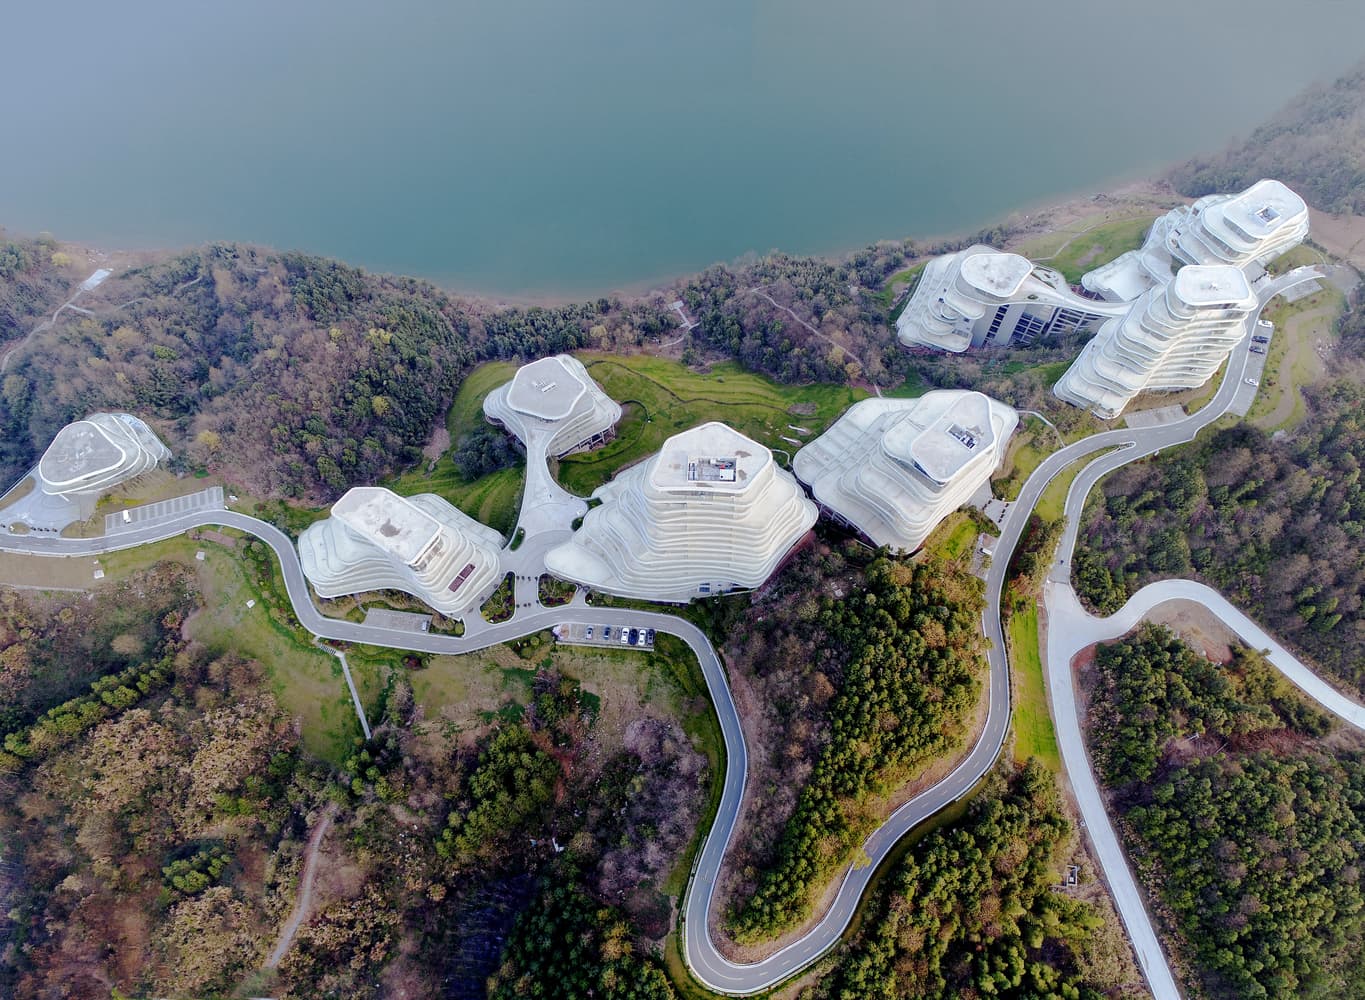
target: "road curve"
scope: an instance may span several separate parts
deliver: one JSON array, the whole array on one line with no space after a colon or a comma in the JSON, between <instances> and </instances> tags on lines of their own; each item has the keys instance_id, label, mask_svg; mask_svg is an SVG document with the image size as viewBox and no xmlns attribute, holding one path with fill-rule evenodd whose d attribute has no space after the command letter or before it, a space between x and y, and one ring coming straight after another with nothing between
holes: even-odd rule
<instances>
[{"instance_id":1,"label":"road curve","mask_svg":"<svg viewBox=\"0 0 1365 1000\"><path fill-rule=\"evenodd\" d=\"M1207 406L1184 420L1154 427L1101 432L1047 456L1026 482L1003 521L987 580L983 630L989 641L989 704L985 727L967 758L945 779L903 805L862 845L869 864L847 869L835 900L823 919L802 938L761 962L736 965L719 953L706 928L722 861L742 805L747 769L747 748L722 664L704 632L685 620L665 613L589 607L580 601L553 610L534 603L505 623L482 626L462 637L415 633L327 618L312 603L294 546L287 535L270 524L233 511L203 511L129 530L109 538L71 539L49 535L0 535L0 550L48 556L94 556L169 538L194 528L226 525L255 535L276 553L293 611L304 628L321 638L440 654L466 654L564 623L646 626L680 638L694 651L703 672L728 752L719 808L699 855L684 901L683 936L685 961L700 983L715 991L740 996L766 991L802 970L831 949L847 927L875 869L902 835L969 791L994 764L1007 734L1010 714L1008 666L999 605L1009 560L1044 489L1063 469L1082 458L1110 448L1122 449L1087 465L1081 477L1103 462L1110 469L1168 446L1186 442L1228 409L1244 376L1248 348L1245 341L1232 353L1224 383ZM1139 961L1158 998L1168 995L1156 986L1171 975L1159 948L1139 950ZM1261 304L1291 285L1323 276L1318 268L1300 268L1267 284L1261 291ZM529 567L535 550L529 538L518 555ZM1069 519L1062 546L1074 544L1075 526ZM1138 916L1121 910L1131 934ZM1144 910L1139 918L1151 927Z\"/></svg>"}]
</instances>

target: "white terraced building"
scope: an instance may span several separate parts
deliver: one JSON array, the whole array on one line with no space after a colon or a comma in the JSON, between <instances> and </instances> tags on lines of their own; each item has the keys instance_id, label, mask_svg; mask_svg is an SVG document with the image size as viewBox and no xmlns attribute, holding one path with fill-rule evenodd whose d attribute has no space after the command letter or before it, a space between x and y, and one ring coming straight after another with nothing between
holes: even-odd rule
<instances>
[{"instance_id":1,"label":"white terraced building","mask_svg":"<svg viewBox=\"0 0 1365 1000\"><path fill-rule=\"evenodd\" d=\"M622 412L620 406L603 392L578 359L562 354L537 360L518 369L512 380L489 393L483 405L486 418L513 433L526 445L538 432L548 436L544 449L546 457L559 457L573 452L592 448L611 440Z\"/></svg>"},{"instance_id":2,"label":"white terraced building","mask_svg":"<svg viewBox=\"0 0 1365 1000\"><path fill-rule=\"evenodd\" d=\"M477 608L501 580L500 554L502 536L431 493L405 498L381 487L356 487L334 504L329 519L308 526L297 541L303 572L320 597L329 598L375 590L398 590L412 595L448 617L459 617Z\"/></svg>"},{"instance_id":3,"label":"white terraced building","mask_svg":"<svg viewBox=\"0 0 1365 1000\"><path fill-rule=\"evenodd\" d=\"M1105 317L1117 314L1113 306L1076 295L1059 272L1030 262L1027 258L980 245L935 258L926 264L919 282L897 321L897 337L905 346L926 346L959 353L970 347L1028 345L1048 334L1096 328Z\"/></svg>"},{"instance_id":4,"label":"white terraced building","mask_svg":"<svg viewBox=\"0 0 1365 1000\"><path fill-rule=\"evenodd\" d=\"M857 402L824 433L797 452L793 465L796 476L810 488L823 511L867 537L875 545L908 552L917 550L941 520L964 503L992 476L1019 421L1015 409L975 391L939 390L915 399L870 399Z\"/></svg>"},{"instance_id":5,"label":"white terraced building","mask_svg":"<svg viewBox=\"0 0 1365 1000\"><path fill-rule=\"evenodd\" d=\"M1088 409L1106 420L1117 416L1142 391L1168 391L1195 388L1206 383L1245 335L1248 317L1259 303L1242 269L1230 265L1187 265L1167 284L1152 288L1132 304L1124 317L1107 321L1054 387L1054 393L1063 400Z\"/></svg>"},{"instance_id":6,"label":"white terraced building","mask_svg":"<svg viewBox=\"0 0 1365 1000\"><path fill-rule=\"evenodd\" d=\"M1154 286L1168 283L1175 268L1186 264L1229 265L1244 269L1254 281L1265 264L1305 241L1309 231L1309 212L1302 198L1278 180L1262 179L1241 193L1209 195L1157 218L1140 249L1126 253L1082 277L1082 286L1109 301L1130 301Z\"/></svg>"},{"instance_id":7,"label":"white terraced building","mask_svg":"<svg viewBox=\"0 0 1365 1000\"><path fill-rule=\"evenodd\" d=\"M171 452L141 419L126 413L95 413L60 430L39 461L37 468L38 486L44 494L76 506L81 520L93 513L98 498L115 487L151 470L171 457Z\"/></svg>"},{"instance_id":8,"label":"white terraced building","mask_svg":"<svg viewBox=\"0 0 1365 1000\"><path fill-rule=\"evenodd\" d=\"M568 541L547 551L545 567L557 576L606 593L679 604L695 597L762 585L813 525L819 513L791 474L777 466L770 450L723 424L714 421L670 437L657 455L624 471L593 494L602 504L588 512L579 531Z\"/></svg>"}]
</instances>

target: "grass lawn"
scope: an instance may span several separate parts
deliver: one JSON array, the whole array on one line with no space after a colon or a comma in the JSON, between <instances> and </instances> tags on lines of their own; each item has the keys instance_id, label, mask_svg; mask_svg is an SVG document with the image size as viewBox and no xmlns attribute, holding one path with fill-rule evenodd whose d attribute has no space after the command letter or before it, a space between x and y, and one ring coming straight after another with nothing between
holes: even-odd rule
<instances>
[{"instance_id":1,"label":"grass lawn","mask_svg":"<svg viewBox=\"0 0 1365 1000\"><path fill-rule=\"evenodd\" d=\"M1320 252L1307 245L1301 245L1292 249L1270 262L1266 269L1270 274L1278 276L1298 267L1324 262L1324 255Z\"/></svg>"},{"instance_id":2,"label":"grass lawn","mask_svg":"<svg viewBox=\"0 0 1365 1000\"><path fill-rule=\"evenodd\" d=\"M1058 448L1057 434L1037 417L1026 416L1020 428L1010 442L1001 468L991 480L992 491L997 498L1009 501L1016 500L1023 485L1044 459Z\"/></svg>"},{"instance_id":3,"label":"grass lawn","mask_svg":"<svg viewBox=\"0 0 1365 1000\"><path fill-rule=\"evenodd\" d=\"M431 492L445 498L465 513L507 536L513 532L519 511L525 476L523 465L498 471L470 482L465 481L456 471L449 454L444 454L437 462L434 469L428 473L425 463L406 471L384 485L403 495ZM491 362L475 368L461 385L447 415L447 425L453 445L458 443L460 436L484 423L482 403L488 392L509 380L518 367L510 362Z\"/></svg>"},{"instance_id":4,"label":"grass lawn","mask_svg":"<svg viewBox=\"0 0 1365 1000\"><path fill-rule=\"evenodd\" d=\"M877 299L885 309L891 310L896 299L902 290L916 281L928 262L926 259L891 274L886 280L882 288L876 295ZM899 312L890 318L893 323L898 317Z\"/></svg>"},{"instance_id":5,"label":"grass lawn","mask_svg":"<svg viewBox=\"0 0 1365 1000\"><path fill-rule=\"evenodd\" d=\"M1111 261L1126 251L1139 248L1156 215L1147 214L1108 221L1096 221L1105 218L1105 212L1078 221L1064 229L1032 239L1014 248L1016 252L1060 271L1074 285L1084 273Z\"/></svg>"},{"instance_id":6,"label":"grass lawn","mask_svg":"<svg viewBox=\"0 0 1365 1000\"><path fill-rule=\"evenodd\" d=\"M1302 421L1308 413L1300 389L1325 375L1325 364L1315 349L1319 340L1331 345L1335 340L1335 326L1346 305L1344 296L1334 288L1328 287L1294 303L1287 303L1281 297L1263 312L1263 317L1275 325L1256 400L1248 414L1249 421L1267 431L1291 427Z\"/></svg>"},{"instance_id":7,"label":"grass lawn","mask_svg":"<svg viewBox=\"0 0 1365 1000\"><path fill-rule=\"evenodd\" d=\"M164 560L179 562L195 571L205 606L186 623L185 633L216 654L232 651L261 662L267 670L273 694L285 710L300 719L303 745L311 754L335 762L342 760L360 729L336 658L312 646L311 636L297 624L280 582L273 553L267 561L244 557L246 538L237 538L233 549L213 541L179 537L102 556L100 560L109 583ZM46 563L67 564L84 579L78 585L88 588L103 585L92 580L92 558L62 560L13 556L9 560L27 559L40 572ZM203 563L194 559L197 550L206 552ZM257 602L248 610L248 599Z\"/></svg>"},{"instance_id":8,"label":"grass lawn","mask_svg":"<svg viewBox=\"0 0 1365 1000\"><path fill-rule=\"evenodd\" d=\"M939 523L924 544L924 551L951 561L970 554L979 532L977 525L968 512L956 511Z\"/></svg>"},{"instance_id":9,"label":"grass lawn","mask_svg":"<svg viewBox=\"0 0 1365 1000\"><path fill-rule=\"evenodd\" d=\"M1055 477L1043 491L1035 508L1035 512L1041 517L1047 520L1060 520L1063 516L1067 494L1073 481L1090 462L1114 449L1107 448L1075 461Z\"/></svg>"},{"instance_id":10,"label":"grass lawn","mask_svg":"<svg viewBox=\"0 0 1365 1000\"><path fill-rule=\"evenodd\" d=\"M592 376L611 397L622 403L625 411L614 441L599 450L568 456L558 463L558 480L570 491L584 497L609 480L618 470L658 450L668 436L710 420L722 420L766 446L791 453L818 434L854 402L867 396L866 391L835 385L785 386L744 371L732 361L716 365L705 375L693 371L677 362L644 355L620 356L596 353L578 354Z\"/></svg>"},{"instance_id":11,"label":"grass lawn","mask_svg":"<svg viewBox=\"0 0 1365 1000\"><path fill-rule=\"evenodd\" d=\"M1014 701L1015 759L1021 763L1035 756L1054 773L1061 773L1061 763L1055 732L1049 711L1045 692L1038 631L1038 615L1036 605L1011 615L1008 627L1009 654Z\"/></svg>"}]
</instances>

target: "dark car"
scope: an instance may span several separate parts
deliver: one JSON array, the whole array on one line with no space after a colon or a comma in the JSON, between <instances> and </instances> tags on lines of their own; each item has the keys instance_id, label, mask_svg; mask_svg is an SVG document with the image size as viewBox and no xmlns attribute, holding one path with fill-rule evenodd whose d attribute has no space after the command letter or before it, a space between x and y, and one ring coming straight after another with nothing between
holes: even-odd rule
<instances>
[{"instance_id":1,"label":"dark car","mask_svg":"<svg viewBox=\"0 0 1365 1000\"><path fill-rule=\"evenodd\" d=\"M639 630L635 628L631 628L629 631L629 635L628 640L630 645L637 645L639 638Z\"/></svg>"},{"instance_id":2,"label":"dark car","mask_svg":"<svg viewBox=\"0 0 1365 1000\"><path fill-rule=\"evenodd\" d=\"M1256 343L1262 344L1266 344L1269 342L1269 338L1262 336L1255 336L1251 339Z\"/></svg>"},{"instance_id":3,"label":"dark car","mask_svg":"<svg viewBox=\"0 0 1365 1000\"><path fill-rule=\"evenodd\" d=\"M608 625L604 625L602 628L602 639L611 639L611 627Z\"/></svg>"},{"instance_id":4,"label":"dark car","mask_svg":"<svg viewBox=\"0 0 1365 1000\"><path fill-rule=\"evenodd\" d=\"M647 645L653 645L655 640L655 630L652 628L648 628L645 633L645 641Z\"/></svg>"},{"instance_id":5,"label":"dark car","mask_svg":"<svg viewBox=\"0 0 1365 1000\"><path fill-rule=\"evenodd\" d=\"M1253 346L1248 349L1253 353L1264 354L1266 353L1264 347Z\"/></svg>"}]
</instances>

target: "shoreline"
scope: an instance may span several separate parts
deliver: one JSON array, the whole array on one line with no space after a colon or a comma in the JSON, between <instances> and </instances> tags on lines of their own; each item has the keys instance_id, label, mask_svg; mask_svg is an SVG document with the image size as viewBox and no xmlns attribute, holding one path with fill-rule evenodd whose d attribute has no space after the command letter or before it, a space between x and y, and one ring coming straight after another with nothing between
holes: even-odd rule
<instances>
[{"instance_id":1,"label":"shoreline","mask_svg":"<svg viewBox=\"0 0 1365 1000\"><path fill-rule=\"evenodd\" d=\"M639 301L664 292L715 265L733 268L763 255L750 253L726 261L712 261L690 271L641 279L610 288L584 289L568 292L512 292L480 290L452 281L367 267L344 259L304 249L271 247L248 240L220 240L212 238L196 243L173 246L128 246L112 249L104 245L64 239L46 231L25 233L0 224L0 239L11 233L30 238L52 237L68 253L78 253L94 262L125 262L123 266L141 265L218 242L234 243L274 253L298 252L336 261L374 275L426 282L450 296L491 308L551 308L606 298ZM960 241L985 230L1000 226L1008 234L1001 249L1058 229L1124 201L1181 203L1186 200L1173 191L1163 177L1143 174L1112 178L1097 189L1089 188L1055 196L1045 196L1016 208L996 219L943 234L889 236L821 252L801 253L774 248L764 253L783 253L831 262L840 261L864 248L886 243L913 243L918 249Z\"/></svg>"}]
</instances>

